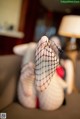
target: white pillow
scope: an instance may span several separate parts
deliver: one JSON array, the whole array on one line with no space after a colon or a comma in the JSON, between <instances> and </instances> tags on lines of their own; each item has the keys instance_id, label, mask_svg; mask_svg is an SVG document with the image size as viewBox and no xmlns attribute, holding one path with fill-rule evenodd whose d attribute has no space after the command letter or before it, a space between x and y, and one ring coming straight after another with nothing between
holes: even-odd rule
<instances>
[{"instance_id":1,"label":"white pillow","mask_svg":"<svg viewBox=\"0 0 80 119\"><path fill-rule=\"evenodd\" d=\"M14 46L13 48L13 52L17 55L23 56L22 65L27 63L32 62L34 63L35 61L34 62L35 58L35 52L37 45L38 44L34 42L30 42L30 43L23 44Z\"/></svg>"},{"instance_id":2,"label":"white pillow","mask_svg":"<svg viewBox=\"0 0 80 119\"><path fill-rule=\"evenodd\" d=\"M25 53L23 57L22 64L23 65L30 62L35 63L35 53L37 45L37 43L29 43L27 48L26 49L24 53Z\"/></svg>"},{"instance_id":3,"label":"white pillow","mask_svg":"<svg viewBox=\"0 0 80 119\"><path fill-rule=\"evenodd\" d=\"M28 48L28 44L20 44L22 45L17 45L13 47L13 52L17 55L23 56L24 55L27 48Z\"/></svg>"}]
</instances>

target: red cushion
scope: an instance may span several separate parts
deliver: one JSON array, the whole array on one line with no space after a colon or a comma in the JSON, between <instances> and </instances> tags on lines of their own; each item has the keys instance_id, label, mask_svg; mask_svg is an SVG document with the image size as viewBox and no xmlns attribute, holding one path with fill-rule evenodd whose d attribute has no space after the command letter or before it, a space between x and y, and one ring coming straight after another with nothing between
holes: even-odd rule
<instances>
[{"instance_id":1,"label":"red cushion","mask_svg":"<svg viewBox=\"0 0 80 119\"><path fill-rule=\"evenodd\" d=\"M65 73L64 68L61 66L60 66L56 68L56 71L58 75L62 78L64 77Z\"/></svg>"}]
</instances>

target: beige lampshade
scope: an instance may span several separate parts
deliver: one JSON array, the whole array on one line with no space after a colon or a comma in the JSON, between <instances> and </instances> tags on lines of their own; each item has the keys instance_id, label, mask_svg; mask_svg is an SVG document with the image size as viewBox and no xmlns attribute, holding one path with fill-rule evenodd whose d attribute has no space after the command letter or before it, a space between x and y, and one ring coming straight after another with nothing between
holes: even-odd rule
<instances>
[{"instance_id":1,"label":"beige lampshade","mask_svg":"<svg viewBox=\"0 0 80 119\"><path fill-rule=\"evenodd\" d=\"M58 31L58 34L64 36L69 37L80 38L80 16L76 15L67 15L63 17Z\"/></svg>"}]
</instances>

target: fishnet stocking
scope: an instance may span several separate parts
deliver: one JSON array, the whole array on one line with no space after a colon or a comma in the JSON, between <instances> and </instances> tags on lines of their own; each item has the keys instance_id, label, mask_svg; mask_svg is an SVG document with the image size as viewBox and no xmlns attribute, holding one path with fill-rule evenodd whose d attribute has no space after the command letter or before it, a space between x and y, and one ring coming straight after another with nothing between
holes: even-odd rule
<instances>
[{"instance_id":1,"label":"fishnet stocking","mask_svg":"<svg viewBox=\"0 0 80 119\"><path fill-rule=\"evenodd\" d=\"M58 49L55 44L54 42L50 41L49 41L47 37L45 37L40 40L36 49L36 63L35 61L36 66L35 68L36 80L35 82L37 90L42 91L43 91L47 88L51 81L53 75L56 69L56 68L59 64Z\"/></svg>"}]
</instances>

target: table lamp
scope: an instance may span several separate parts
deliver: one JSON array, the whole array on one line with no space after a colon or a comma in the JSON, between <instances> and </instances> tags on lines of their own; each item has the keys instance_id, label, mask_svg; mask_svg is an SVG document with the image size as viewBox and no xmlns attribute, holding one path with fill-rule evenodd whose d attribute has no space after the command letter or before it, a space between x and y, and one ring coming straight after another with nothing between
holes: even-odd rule
<instances>
[{"instance_id":1,"label":"table lamp","mask_svg":"<svg viewBox=\"0 0 80 119\"><path fill-rule=\"evenodd\" d=\"M76 42L76 38L80 38L80 16L78 15L67 15L63 17L58 31L58 34L62 36L68 37L72 38L70 39L70 43L67 45L69 46L65 48L68 50L76 50L77 48Z\"/></svg>"}]
</instances>

